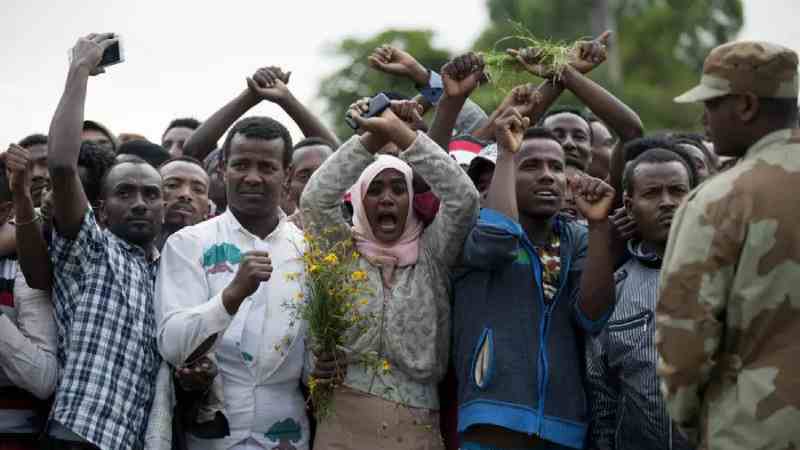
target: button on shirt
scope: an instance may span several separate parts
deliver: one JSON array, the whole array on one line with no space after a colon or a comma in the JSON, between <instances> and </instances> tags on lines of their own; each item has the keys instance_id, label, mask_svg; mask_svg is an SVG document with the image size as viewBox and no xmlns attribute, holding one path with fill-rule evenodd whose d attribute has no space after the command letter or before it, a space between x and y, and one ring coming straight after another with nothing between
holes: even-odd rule
<instances>
[{"instance_id":1,"label":"button on shirt","mask_svg":"<svg viewBox=\"0 0 800 450\"><path fill-rule=\"evenodd\" d=\"M236 219L232 212L228 211L213 219L181 230L171 236L164 247L157 285L156 301L159 326L159 344L163 357L174 366L180 366L209 337L216 336L212 352L216 357L223 383L225 413L230 425L231 436L217 440L188 438L192 449L286 448L307 449L309 444L308 425L303 398L299 388L305 360L305 324L293 319L287 303L296 301L302 293L302 254L304 245L301 232L282 214L276 229L263 240L247 231ZM252 251L267 251L274 267L270 280L262 283L253 295L245 299L235 315L228 314L221 300L222 291L233 281L243 254Z\"/></svg>"},{"instance_id":2,"label":"button on shirt","mask_svg":"<svg viewBox=\"0 0 800 450\"><path fill-rule=\"evenodd\" d=\"M54 286L53 295L58 331L58 358L60 373L51 419L104 450L142 448L147 419L155 389L155 381L160 362L156 344L156 324L153 312L153 296L157 262L148 258L143 248L129 244L107 230L99 230L93 211L88 210L76 239L71 240L54 232L51 254L54 270Z\"/></svg>"}]
</instances>

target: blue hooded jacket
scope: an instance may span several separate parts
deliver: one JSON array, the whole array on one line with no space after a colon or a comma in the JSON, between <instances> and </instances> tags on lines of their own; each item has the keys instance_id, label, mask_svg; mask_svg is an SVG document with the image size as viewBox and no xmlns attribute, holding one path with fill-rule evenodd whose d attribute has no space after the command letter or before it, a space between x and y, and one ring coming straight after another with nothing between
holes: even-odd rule
<instances>
[{"instance_id":1,"label":"blue hooded jacket","mask_svg":"<svg viewBox=\"0 0 800 450\"><path fill-rule=\"evenodd\" d=\"M550 304L544 302L542 286L542 270L537 252L519 223L494 210L483 208L477 223L467 238L463 252L463 266L455 274L453 282L454 308L453 335L453 355L459 393L459 433L473 425L488 424L539 437L558 444L574 448L584 448L589 414L585 384L585 333L594 334L602 329L612 311L608 311L600 320L593 321L586 317L578 306L580 278L587 251L588 232L585 226L557 217L554 231L560 234L561 269L559 290Z\"/></svg>"}]
</instances>

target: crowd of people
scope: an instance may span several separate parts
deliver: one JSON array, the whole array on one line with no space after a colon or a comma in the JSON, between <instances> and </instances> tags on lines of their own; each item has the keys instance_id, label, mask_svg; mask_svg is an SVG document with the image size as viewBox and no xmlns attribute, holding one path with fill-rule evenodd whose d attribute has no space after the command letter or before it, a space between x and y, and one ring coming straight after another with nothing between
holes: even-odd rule
<instances>
[{"instance_id":1,"label":"crowd of people","mask_svg":"<svg viewBox=\"0 0 800 450\"><path fill-rule=\"evenodd\" d=\"M0 449L268 449L272 450L417 449L511 450L520 449L800 449L800 296L793 290L800 274L800 219L792 197L781 188L800 184L800 127L798 123L798 57L794 51L769 42L739 41L718 46L707 57L699 84L675 101L703 103L703 135L675 129L646 136L637 112L588 76L606 60L609 32L578 45L563 68L543 63L536 48L508 51L524 70L544 81L513 87L496 110L487 115L469 96L487 82L483 58L474 52L455 57L439 70L422 66L411 54L387 44L377 48L367 61L373 70L414 83L420 94L411 99L388 91L354 101L345 116L356 131L344 143L290 91L290 72L274 65L256 70L234 98L203 122L185 117L170 122L157 144L135 133L116 134L83 116L88 84L100 73L103 51L118 40L110 33L81 37L72 49L64 90L47 134L32 134L2 153L0 173ZM375 319L334 353L320 353L285 302L305 296L303 253L308 238L353 243L370 294L352 307ZM308 394L309 380L334 386L333 414L317 423ZM269 117L242 116L265 100L282 107L306 137L295 144L285 125ZM377 354L388 370L377 370L349 354ZM574 108L553 106L565 90L582 103ZM378 97L390 99L383 111L372 111Z\"/></svg>"}]
</instances>

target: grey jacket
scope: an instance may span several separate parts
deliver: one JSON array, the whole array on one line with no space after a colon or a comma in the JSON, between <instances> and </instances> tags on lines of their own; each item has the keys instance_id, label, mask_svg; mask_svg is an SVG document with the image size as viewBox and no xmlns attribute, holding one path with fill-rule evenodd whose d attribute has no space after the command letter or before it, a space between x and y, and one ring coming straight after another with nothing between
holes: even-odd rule
<instances>
[{"instance_id":1,"label":"grey jacket","mask_svg":"<svg viewBox=\"0 0 800 450\"><path fill-rule=\"evenodd\" d=\"M450 267L456 262L466 236L477 218L479 203L478 193L470 180L453 159L426 135L419 132L416 141L399 156L425 179L441 203L436 219L424 230L420 239L419 257L416 265L397 268L394 273L394 284L389 288L384 288L379 269L361 256L358 266L368 274L368 288L373 294L366 305L358 303L359 312L378 318L364 334L352 337L347 344L347 350L357 354L376 352L391 363L390 373L377 373L361 364L350 364L344 384L354 389L381 397L394 402L418 408L439 409L437 384L445 374L449 352L450 324L449 281ZM358 179L362 171L376 159L364 148L357 135L343 144L311 177L301 197L300 205L306 232L316 237L327 231L326 237L340 240L352 238L350 226L343 219L340 206L344 194Z\"/></svg>"},{"instance_id":2,"label":"grey jacket","mask_svg":"<svg viewBox=\"0 0 800 450\"><path fill-rule=\"evenodd\" d=\"M616 308L603 332L587 340L587 373L592 415L588 448L592 450L638 450L642 449L663 450L682 450L690 448L687 441L673 426L660 391L656 365L658 356L655 344L655 311L657 300L661 259L655 254L646 252L641 244L630 242L629 247L632 258L615 272L616 292Z\"/></svg>"}]
</instances>

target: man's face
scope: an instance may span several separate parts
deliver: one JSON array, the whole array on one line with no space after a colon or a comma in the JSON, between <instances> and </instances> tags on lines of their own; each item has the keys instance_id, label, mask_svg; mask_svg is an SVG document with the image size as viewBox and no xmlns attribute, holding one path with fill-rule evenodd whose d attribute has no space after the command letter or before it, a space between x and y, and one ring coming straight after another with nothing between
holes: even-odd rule
<instances>
[{"instance_id":1,"label":"man's face","mask_svg":"<svg viewBox=\"0 0 800 450\"><path fill-rule=\"evenodd\" d=\"M314 145L310 146L302 147L295 152L289 181L289 195L294 204L299 204L300 197L308 181L313 174L324 162L331 153L330 147L322 145Z\"/></svg>"},{"instance_id":2,"label":"man's face","mask_svg":"<svg viewBox=\"0 0 800 450\"><path fill-rule=\"evenodd\" d=\"M181 228L199 223L207 218L209 211L209 199L208 195L209 183L209 178L205 171L198 165L185 161L174 161L161 167L163 197L165 206L165 224L175 228Z\"/></svg>"},{"instance_id":3,"label":"man's face","mask_svg":"<svg viewBox=\"0 0 800 450\"><path fill-rule=\"evenodd\" d=\"M194 131L192 129L184 127L174 127L166 131L166 132L162 138L162 147L167 150L171 158L182 156L183 154L183 148L185 143Z\"/></svg>"},{"instance_id":4,"label":"man's face","mask_svg":"<svg viewBox=\"0 0 800 450\"><path fill-rule=\"evenodd\" d=\"M83 129L81 136L81 141L89 141L95 144L108 150L113 150L113 144L107 135L98 130L92 129Z\"/></svg>"},{"instance_id":5,"label":"man's face","mask_svg":"<svg viewBox=\"0 0 800 450\"><path fill-rule=\"evenodd\" d=\"M32 164L32 181L31 194L35 207L40 207L44 190L50 186L50 180L47 162L47 156L48 152L46 143L43 145L35 145L28 148Z\"/></svg>"},{"instance_id":6,"label":"man's face","mask_svg":"<svg viewBox=\"0 0 800 450\"><path fill-rule=\"evenodd\" d=\"M740 134L743 124L735 118L735 112L734 108L737 99L737 95L727 95L708 100L704 102L703 124L706 130L706 135L709 136L714 145L715 152L720 156L741 157L747 147L741 145L742 140Z\"/></svg>"},{"instance_id":7,"label":"man's face","mask_svg":"<svg viewBox=\"0 0 800 450\"><path fill-rule=\"evenodd\" d=\"M406 180L402 173L394 169L385 169L376 176L370 183L364 196L363 204L371 228L376 239L382 243L389 244L396 242L402 235L405 228L410 202L410 198Z\"/></svg>"},{"instance_id":8,"label":"man's face","mask_svg":"<svg viewBox=\"0 0 800 450\"><path fill-rule=\"evenodd\" d=\"M158 172L149 164L137 163L123 163L113 167L107 177L105 184L105 192L103 206L100 212L102 223L113 233L122 239L132 244L144 247L150 245L155 237L160 233L163 220L163 214L162 179Z\"/></svg>"},{"instance_id":9,"label":"man's face","mask_svg":"<svg viewBox=\"0 0 800 450\"><path fill-rule=\"evenodd\" d=\"M615 144L615 139L608 129L600 121L595 121L590 124L592 131L592 155L591 162L587 171L590 176L604 180L608 180L609 176L611 155Z\"/></svg>"},{"instance_id":10,"label":"man's face","mask_svg":"<svg viewBox=\"0 0 800 450\"><path fill-rule=\"evenodd\" d=\"M547 219L559 213L566 188L565 159L564 151L558 143L550 139L537 138L524 140L519 153L515 157L517 164L516 178L517 200L520 213L534 218Z\"/></svg>"},{"instance_id":11,"label":"man's face","mask_svg":"<svg viewBox=\"0 0 800 450\"><path fill-rule=\"evenodd\" d=\"M582 220L583 217L578 208L575 194L568 184L566 185L564 192L564 197L562 203L561 213L574 220ZM568 165L565 170L566 177L568 178L581 175L580 171L576 168Z\"/></svg>"},{"instance_id":12,"label":"man's face","mask_svg":"<svg viewBox=\"0 0 800 450\"><path fill-rule=\"evenodd\" d=\"M237 133L231 141L224 174L229 208L234 212L251 217L270 217L274 215L280 204L282 186L287 175L283 161L284 149L284 143L281 137L269 140L249 138Z\"/></svg>"},{"instance_id":13,"label":"man's face","mask_svg":"<svg viewBox=\"0 0 800 450\"><path fill-rule=\"evenodd\" d=\"M574 166L580 170L586 172L591 162L592 154L592 149L589 125L584 119L572 113L565 112L549 116L544 123L544 127L553 133L559 141L564 149L566 165Z\"/></svg>"},{"instance_id":14,"label":"man's face","mask_svg":"<svg viewBox=\"0 0 800 450\"><path fill-rule=\"evenodd\" d=\"M666 243L674 214L680 203L690 191L689 175L685 166L677 161L662 163L642 163L637 166L630 181L634 193L629 196L626 192L625 199L625 205L629 215L636 221L639 233L644 241L662 245Z\"/></svg>"}]
</instances>

